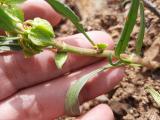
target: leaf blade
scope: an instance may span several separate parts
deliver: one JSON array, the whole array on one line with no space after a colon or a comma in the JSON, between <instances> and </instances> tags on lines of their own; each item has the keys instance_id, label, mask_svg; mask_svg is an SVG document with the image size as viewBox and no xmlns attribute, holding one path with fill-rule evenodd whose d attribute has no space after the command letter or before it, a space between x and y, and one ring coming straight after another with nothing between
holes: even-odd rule
<instances>
[{"instance_id":1,"label":"leaf blade","mask_svg":"<svg viewBox=\"0 0 160 120\"><path fill-rule=\"evenodd\" d=\"M24 14L22 10L16 6L12 6L7 8L6 9L8 13L8 14L12 15L15 19L19 19L17 20L23 22L24 20Z\"/></svg>"},{"instance_id":2,"label":"leaf blade","mask_svg":"<svg viewBox=\"0 0 160 120\"><path fill-rule=\"evenodd\" d=\"M145 31L145 18L144 9L144 5L141 1L140 4L140 14L141 18L140 23L140 30L138 34L138 38L136 42L136 54L140 55L143 44L143 42Z\"/></svg>"},{"instance_id":3,"label":"leaf blade","mask_svg":"<svg viewBox=\"0 0 160 120\"><path fill-rule=\"evenodd\" d=\"M99 73L102 71L112 67L114 67L110 65L110 64L108 65L107 65L96 70L95 70L88 74L84 76L77 81L72 85L70 87L67 92L65 102L65 110L68 115L75 116L80 115L79 104L78 97L80 93L80 92L89 79L90 79L94 77Z\"/></svg>"},{"instance_id":4,"label":"leaf blade","mask_svg":"<svg viewBox=\"0 0 160 120\"><path fill-rule=\"evenodd\" d=\"M126 22L123 30L121 34L121 36L115 49L115 53L117 57L118 56L119 57L121 53L125 52L126 48L127 48L130 36L131 32L132 33L135 23L136 25L136 20L138 12L139 4L139 0L132 0L131 8L130 8Z\"/></svg>"},{"instance_id":5,"label":"leaf blade","mask_svg":"<svg viewBox=\"0 0 160 120\"><path fill-rule=\"evenodd\" d=\"M14 30L16 23L5 11L5 9L3 9L0 5L0 28L7 31L11 31Z\"/></svg>"},{"instance_id":6,"label":"leaf blade","mask_svg":"<svg viewBox=\"0 0 160 120\"><path fill-rule=\"evenodd\" d=\"M58 52L55 57L54 60L56 65L58 69L61 69L66 61L68 57L68 54L65 52Z\"/></svg>"},{"instance_id":7,"label":"leaf blade","mask_svg":"<svg viewBox=\"0 0 160 120\"><path fill-rule=\"evenodd\" d=\"M31 41L31 42L37 46L44 47L46 47L52 45L52 41L54 37L54 32L50 23L47 21L43 19L39 18L35 18L32 22L31 20L30 23L32 26L32 28L28 31L30 32L26 31L28 32L28 37Z\"/></svg>"}]
</instances>

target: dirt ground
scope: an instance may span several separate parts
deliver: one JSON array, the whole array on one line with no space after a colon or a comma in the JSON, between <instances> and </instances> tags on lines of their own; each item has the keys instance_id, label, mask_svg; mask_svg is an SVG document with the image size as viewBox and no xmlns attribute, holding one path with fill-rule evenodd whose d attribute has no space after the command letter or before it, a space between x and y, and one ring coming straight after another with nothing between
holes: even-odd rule
<instances>
[{"instance_id":1,"label":"dirt ground","mask_svg":"<svg viewBox=\"0 0 160 120\"><path fill-rule=\"evenodd\" d=\"M160 120L160 107L154 102L152 98L149 94L145 92L145 86L152 85L155 89L160 91L160 69L152 70L142 67L131 68L127 67L126 70L126 76L121 82L121 83L108 93L88 102L84 103L81 107L83 113L84 113L98 104L103 103L107 104L111 107L114 112L116 120ZM87 31L96 30L102 30L107 32L111 34L113 40L117 41L121 32L130 4L122 4L123 0L67 0L67 4L79 15ZM142 56L146 57L146 59L155 60L160 62L160 18L157 17L147 9L145 10L146 20L146 30L143 48L143 52ZM75 27L67 20L63 20L60 26L56 28L56 36L64 36L73 34L77 33ZM132 35L131 40L129 44L129 51L134 51L135 41L139 28L139 20L137 20L137 24ZM152 1L160 10L160 0L152 0ZM56 120L74 120L74 118L64 117Z\"/></svg>"}]
</instances>

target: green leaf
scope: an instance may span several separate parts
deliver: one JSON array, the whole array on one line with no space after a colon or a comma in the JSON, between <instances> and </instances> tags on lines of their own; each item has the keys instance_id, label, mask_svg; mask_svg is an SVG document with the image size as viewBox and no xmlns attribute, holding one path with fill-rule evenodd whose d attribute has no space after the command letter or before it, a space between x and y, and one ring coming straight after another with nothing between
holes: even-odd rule
<instances>
[{"instance_id":1,"label":"green leaf","mask_svg":"<svg viewBox=\"0 0 160 120\"><path fill-rule=\"evenodd\" d=\"M25 57L30 57L38 53L42 52L42 48L38 46L37 46L31 42L32 41L26 38L24 38L19 41L19 42L23 50Z\"/></svg>"},{"instance_id":2,"label":"green leaf","mask_svg":"<svg viewBox=\"0 0 160 120\"><path fill-rule=\"evenodd\" d=\"M84 29L82 23L81 25L80 20L78 16L66 5L62 3L58 0L46 0L54 9L55 10L62 15L68 19L71 20L72 23L74 24L78 31L82 33L89 41L94 47L95 45L95 44L87 34Z\"/></svg>"},{"instance_id":3,"label":"green leaf","mask_svg":"<svg viewBox=\"0 0 160 120\"><path fill-rule=\"evenodd\" d=\"M146 91L150 93L153 98L158 105L159 107L160 105L160 93L152 88L153 87L146 87Z\"/></svg>"},{"instance_id":4,"label":"green leaf","mask_svg":"<svg viewBox=\"0 0 160 120\"><path fill-rule=\"evenodd\" d=\"M50 36L54 37L54 32L52 26L47 20L39 18L35 18L32 24L34 26L32 27L37 27L41 29L47 33L48 34L50 34Z\"/></svg>"},{"instance_id":5,"label":"green leaf","mask_svg":"<svg viewBox=\"0 0 160 120\"><path fill-rule=\"evenodd\" d=\"M107 66L100 68L84 76L77 81L72 85L70 87L67 92L66 98L65 101L65 110L67 114L68 115L75 116L80 115L79 104L78 98L80 93L80 92L84 86L87 82L89 80L94 77L99 73L113 66L107 65Z\"/></svg>"},{"instance_id":6,"label":"green leaf","mask_svg":"<svg viewBox=\"0 0 160 120\"><path fill-rule=\"evenodd\" d=\"M125 52L126 48L128 47L128 43L130 38L130 36L133 30L135 23L136 25L136 20L138 12L139 4L140 1L138 0L132 0L132 2L130 10L128 15L127 18L125 25L120 38L115 50L115 52L116 56L117 56L119 57L121 53Z\"/></svg>"},{"instance_id":7,"label":"green leaf","mask_svg":"<svg viewBox=\"0 0 160 120\"><path fill-rule=\"evenodd\" d=\"M3 7L0 7L0 28L7 31L11 31L15 29L16 23L16 22L15 19L14 21L12 17L8 15L8 14Z\"/></svg>"},{"instance_id":8,"label":"green leaf","mask_svg":"<svg viewBox=\"0 0 160 120\"><path fill-rule=\"evenodd\" d=\"M145 30L145 17L144 10L144 6L143 2L140 2L140 14L141 18L140 23L140 30L138 36L138 38L136 42L136 54L140 54L141 52L141 48L142 50L144 36Z\"/></svg>"},{"instance_id":9,"label":"green leaf","mask_svg":"<svg viewBox=\"0 0 160 120\"><path fill-rule=\"evenodd\" d=\"M6 12L7 10L8 14L12 15L13 18L17 20L15 21L19 21L23 22L24 20L24 13L21 9L16 6L12 6L7 8L6 7Z\"/></svg>"},{"instance_id":10,"label":"green leaf","mask_svg":"<svg viewBox=\"0 0 160 120\"><path fill-rule=\"evenodd\" d=\"M54 57L55 63L58 69L61 69L66 61L68 57L68 54L65 52L58 52L55 57L55 59Z\"/></svg>"},{"instance_id":11,"label":"green leaf","mask_svg":"<svg viewBox=\"0 0 160 120\"><path fill-rule=\"evenodd\" d=\"M0 6L0 28L6 31L11 31L9 32L14 31L17 29L17 24L23 22L24 20L24 15L22 11L23 10L21 10L16 6Z\"/></svg>"},{"instance_id":12,"label":"green leaf","mask_svg":"<svg viewBox=\"0 0 160 120\"><path fill-rule=\"evenodd\" d=\"M20 43L21 46L26 57L29 57L35 54L42 52L44 48L51 46L52 46L53 38L54 38L54 34L51 24L47 21L43 19L39 18L35 18L34 20L29 20L24 22L25 28L24 34L23 35L23 39L21 39L19 43Z\"/></svg>"},{"instance_id":13,"label":"green leaf","mask_svg":"<svg viewBox=\"0 0 160 120\"><path fill-rule=\"evenodd\" d=\"M41 47L46 47L52 45L52 41L54 36L54 33L52 27L48 22L48 21L38 18L35 18L37 19L33 19L35 20L31 22L32 26L32 27L30 31L26 31L28 32L28 37L32 42L34 44Z\"/></svg>"},{"instance_id":14,"label":"green leaf","mask_svg":"<svg viewBox=\"0 0 160 120\"><path fill-rule=\"evenodd\" d=\"M0 3L4 3L8 5L15 4L19 4L25 2L27 0L0 0Z\"/></svg>"},{"instance_id":15,"label":"green leaf","mask_svg":"<svg viewBox=\"0 0 160 120\"><path fill-rule=\"evenodd\" d=\"M33 28L35 29L32 29L28 35L28 37L32 42L34 44L41 47L46 47L52 44L52 37L44 32L44 31L38 28Z\"/></svg>"}]
</instances>

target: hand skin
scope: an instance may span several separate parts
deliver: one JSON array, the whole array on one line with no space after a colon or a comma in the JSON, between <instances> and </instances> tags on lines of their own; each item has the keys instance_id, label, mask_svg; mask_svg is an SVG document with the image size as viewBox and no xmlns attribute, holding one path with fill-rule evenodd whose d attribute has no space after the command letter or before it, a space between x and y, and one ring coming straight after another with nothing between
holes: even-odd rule
<instances>
[{"instance_id":1,"label":"hand skin","mask_svg":"<svg viewBox=\"0 0 160 120\"><path fill-rule=\"evenodd\" d=\"M99 58L87 57L70 54L68 59L63 68L63 70L58 70L55 65L53 61L54 53L49 50L44 50L43 52L32 57L27 59L25 59L22 52L17 52L1 53L0 56L0 95L0 120L52 120L56 118L65 114L64 109L64 101L67 90L71 84L77 80L82 76L108 63L107 61ZM81 92L79 98L81 103L94 98L106 92L111 90L115 85L117 85L124 75L124 71L123 68L115 68L101 73L89 81L85 86ZM61 17L54 11L50 7L45 1L41 0L37 1L38 0L29 0L22 5L25 12L26 18L32 18L40 16L40 17L48 19L55 27L60 21ZM114 120L114 117L111 108L105 104L102 104L97 106L81 117L77 118L77 120ZM58 39L70 44L81 47L90 48L91 46L89 42L85 38L82 34L74 35ZM97 43L105 43L109 44L108 49L112 49L114 46L113 42L108 34L104 32L96 31L91 31L93 32L88 32L89 36Z\"/></svg>"}]
</instances>

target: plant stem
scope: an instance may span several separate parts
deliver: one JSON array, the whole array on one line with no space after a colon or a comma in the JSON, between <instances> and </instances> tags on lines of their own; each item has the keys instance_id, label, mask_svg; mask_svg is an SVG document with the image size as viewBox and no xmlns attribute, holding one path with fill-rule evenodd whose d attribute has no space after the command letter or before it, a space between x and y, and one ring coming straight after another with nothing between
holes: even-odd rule
<instances>
[{"instance_id":1,"label":"plant stem","mask_svg":"<svg viewBox=\"0 0 160 120\"><path fill-rule=\"evenodd\" d=\"M120 57L121 58L116 57L115 52L112 50L105 50L101 53L98 53L98 51L94 49L84 48L77 47L64 43L65 42L55 40L54 42L53 40L53 44L52 44L54 48L55 48L59 51L67 52L72 53L78 54L80 55L100 57L104 57L109 58L111 54L112 56L112 57L118 60L118 59L122 58L120 59L128 59L134 64L139 64L147 67L153 69L159 68L160 66L160 64L159 63L154 61L150 61L137 55L132 56L132 55L125 54L121 54Z\"/></svg>"},{"instance_id":2,"label":"plant stem","mask_svg":"<svg viewBox=\"0 0 160 120\"><path fill-rule=\"evenodd\" d=\"M81 55L91 56L102 57L109 57L110 55L114 55L114 52L115 51L110 50L106 50L101 53L97 52L99 51L95 49L90 49L77 47L67 44L63 42L58 41L54 41L53 46L59 50L64 52L68 52L75 53ZM116 56L112 56L114 57Z\"/></svg>"}]
</instances>

